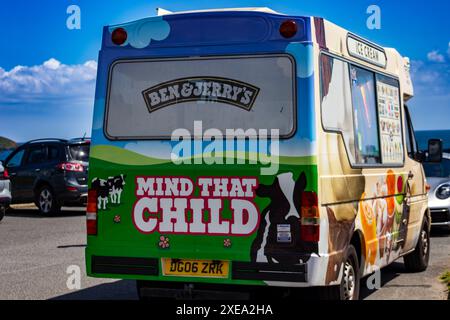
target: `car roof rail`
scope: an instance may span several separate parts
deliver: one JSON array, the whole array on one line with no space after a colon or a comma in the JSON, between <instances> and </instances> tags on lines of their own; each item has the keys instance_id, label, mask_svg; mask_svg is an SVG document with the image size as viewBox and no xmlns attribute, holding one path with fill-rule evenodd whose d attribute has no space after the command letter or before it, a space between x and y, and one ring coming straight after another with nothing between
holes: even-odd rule
<instances>
[{"instance_id":1,"label":"car roof rail","mask_svg":"<svg viewBox=\"0 0 450 320\"><path fill-rule=\"evenodd\" d=\"M71 143L78 142L91 141L91 138L89 137L79 137L71 139L67 142Z\"/></svg>"},{"instance_id":2,"label":"car roof rail","mask_svg":"<svg viewBox=\"0 0 450 320\"><path fill-rule=\"evenodd\" d=\"M23 144L22 146L31 144L39 142L60 142L65 143L69 141L65 139L53 138L43 138L41 139L37 139L31 140Z\"/></svg>"}]
</instances>

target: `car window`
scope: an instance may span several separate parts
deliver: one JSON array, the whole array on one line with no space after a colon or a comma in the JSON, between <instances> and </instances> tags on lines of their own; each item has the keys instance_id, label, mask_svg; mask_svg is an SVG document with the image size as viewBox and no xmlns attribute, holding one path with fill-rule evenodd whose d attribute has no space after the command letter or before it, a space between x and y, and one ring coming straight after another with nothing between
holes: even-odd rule
<instances>
[{"instance_id":1,"label":"car window","mask_svg":"<svg viewBox=\"0 0 450 320\"><path fill-rule=\"evenodd\" d=\"M418 148L417 143L415 137L414 129L412 123L409 112L408 108L405 104L406 118L406 131L407 129L406 136L406 141L408 156L413 159L414 159L414 155L418 152Z\"/></svg>"},{"instance_id":2,"label":"car window","mask_svg":"<svg viewBox=\"0 0 450 320\"><path fill-rule=\"evenodd\" d=\"M89 161L89 157L90 145L88 144L79 144L75 145L71 145L69 146L70 154L72 160L87 162Z\"/></svg>"},{"instance_id":3,"label":"car window","mask_svg":"<svg viewBox=\"0 0 450 320\"><path fill-rule=\"evenodd\" d=\"M56 146L48 146L48 160L51 161L58 161L60 158L60 148Z\"/></svg>"},{"instance_id":4,"label":"car window","mask_svg":"<svg viewBox=\"0 0 450 320\"><path fill-rule=\"evenodd\" d=\"M28 154L26 163L29 164L38 164L42 163L46 161L46 148L44 147L34 147L36 148L31 148Z\"/></svg>"},{"instance_id":5,"label":"car window","mask_svg":"<svg viewBox=\"0 0 450 320\"><path fill-rule=\"evenodd\" d=\"M24 149L18 152L8 161L7 166L8 168L19 167L22 163L22 161L25 151Z\"/></svg>"}]
</instances>

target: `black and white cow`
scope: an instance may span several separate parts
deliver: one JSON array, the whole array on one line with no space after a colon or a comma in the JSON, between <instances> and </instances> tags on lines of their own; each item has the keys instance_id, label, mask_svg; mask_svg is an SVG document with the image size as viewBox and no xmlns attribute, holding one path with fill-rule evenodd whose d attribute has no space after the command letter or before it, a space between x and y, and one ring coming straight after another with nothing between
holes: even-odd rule
<instances>
[{"instance_id":1,"label":"black and white cow","mask_svg":"<svg viewBox=\"0 0 450 320\"><path fill-rule=\"evenodd\" d=\"M111 203L116 204L120 204L121 202L121 194L124 188L126 175L121 174L120 176L113 177L109 177L108 179L108 183L110 187L110 193Z\"/></svg>"},{"instance_id":2,"label":"black and white cow","mask_svg":"<svg viewBox=\"0 0 450 320\"><path fill-rule=\"evenodd\" d=\"M104 179L94 178L92 181L92 189L97 192L98 209L106 210L107 205L110 201L114 204L121 204L121 195L124 188L126 175L121 174L120 176L110 177L106 180Z\"/></svg>"},{"instance_id":3,"label":"black and white cow","mask_svg":"<svg viewBox=\"0 0 450 320\"><path fill-rule=\"evenodd\" d=\"M310 257L312 251L317 251L317 248L312 248L301 240L301 217L299 213L301 209L302 194L305 190L307 181L304 173L301 174L297 181L294 181L292 173L284 173L277 176L272 185L259 185L256 192L258 197L270 198L271 202L262 212L261 217L261 223L251 249L251 261L256 262L281 263L293 265L306 262ZM286 231L289 237L280 238L280 234L286 234Z\"/></svg>"},{"instance_id":4,"label":"black and white cow","mask_svg":"<svg viewBox=\"0 0 450 320\"><path fill-rule=\"evenodd\" d=\"M91 188L97 192L97 206L99 210L101 209L106 210L106 205L107 205L109 201L108 200L110 191L110 187L108 181L103 179L95 178L92 181Z\"/></svg>"}]
</instances>

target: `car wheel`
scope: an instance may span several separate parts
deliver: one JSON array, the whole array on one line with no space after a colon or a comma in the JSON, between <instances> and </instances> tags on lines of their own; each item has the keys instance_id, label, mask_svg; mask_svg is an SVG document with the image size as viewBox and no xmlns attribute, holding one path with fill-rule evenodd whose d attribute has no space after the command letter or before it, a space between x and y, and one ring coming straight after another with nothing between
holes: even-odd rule
<instances>
[{"instance_id":1,"label":"car wheel","mask_svg":"<svg viewBox=\"0 0 450 320\"><path fill-rule=\"evenodd\" d=\"M46 215L51 214L55 214L59 212L61 207L58 202L53 191L49 186L45 185L40 188L39 189L36 196L36 204L38 208L41 213Z\"/></svg>"},{"instance_id":2,"label":"car wheel","mask_svg":"<svg viewBox=\"0 0 450 320\"><path fill-rule=\"evenodd\" d=\"M6 209L4 207L0 207L0 221L2 221L5 215Z\"/></svg>"},{"instance_id":3,"label":"car wheel","mask_svg":"<svg viewBox=\"0 0 450 320\"><path fill-rule=\"evenodd\" d=\"M357 256L356 251L353 245L349 245L346 255L345 261L343 267L342 277L340 285L336 286L332 286L320 288L320 298L324 300L359 300L360 280L359 262Z\"/></svg>"},{"instance_id":4,"label":"car wheel","mask_svg":"<svg viewBox=\"0 0 450 320\"><path fill-rule=\"evenodd\" d=\"M415 249L410 253L404 256L404 263L407 271L412 272L421 272L426 270L428 266L430 254L430 234L427 219L423 223L422 228L420 232L419 239Z\"/></svg>"}]
</instances>

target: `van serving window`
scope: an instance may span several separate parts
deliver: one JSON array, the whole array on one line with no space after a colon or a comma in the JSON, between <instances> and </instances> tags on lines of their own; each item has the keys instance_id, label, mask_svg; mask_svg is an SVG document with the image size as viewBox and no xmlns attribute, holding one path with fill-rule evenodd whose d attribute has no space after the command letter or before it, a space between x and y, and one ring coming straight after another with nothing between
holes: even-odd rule
<instances>
[{"instance_id":1,"label":"van serving window","mask_svg":"<svg viewBox=\"0 0 450 320\"><path fill-rule=\"evenodd\" d=\"M322 120L323 126L327 131L341 132L351 165L355 166L400 165L404 163L404 152L400 102L400 90L398 80L352 65L346 61L321 54L321 70Z\"/></svg>"},{"instance_id":2,"label":"van serving window","mask_svg":"<svg viewBox=\"0 0 450 320\"><path fill-rule=\"evenodd\" d=\"M399 83L397 80L378 74L376 75L377 87L377 95L379 122L380 138L383 164L389 164L398 165L404 163L404 151L402 133L402 127L400 101L400 94Z\"/></svg>"},{"instance_id":3,"label":"van serving window","mask_svg":"<svg viewBox=\"0 0 450 320\"><path fill-rule=\"evenodd\" d=\"M193 133L194 121L202 121L203 130L214 128L226 133L226 129L279 129L280 137L289 137L295 132L296 106L295 61L288 54L266 55L152 60L119 61L112 65L110 72L109 93L107 107L105 134L112 139L170 139L172 132L177 129L186 129Z\"/></svg>"},{"instance_id":4,"label":"van serving window","mask_svg":"<svg viewBox=\"0 0 450 320\"><path fill-rule=\"evenodd\" d=\"M355 159L357 164L367 165L381 164L381 158L377 112L376 105L376 98L374 73L352 65L350 67L350 74L352 93L353 113L355 141Z\"/></svg>"}]
</instances>

